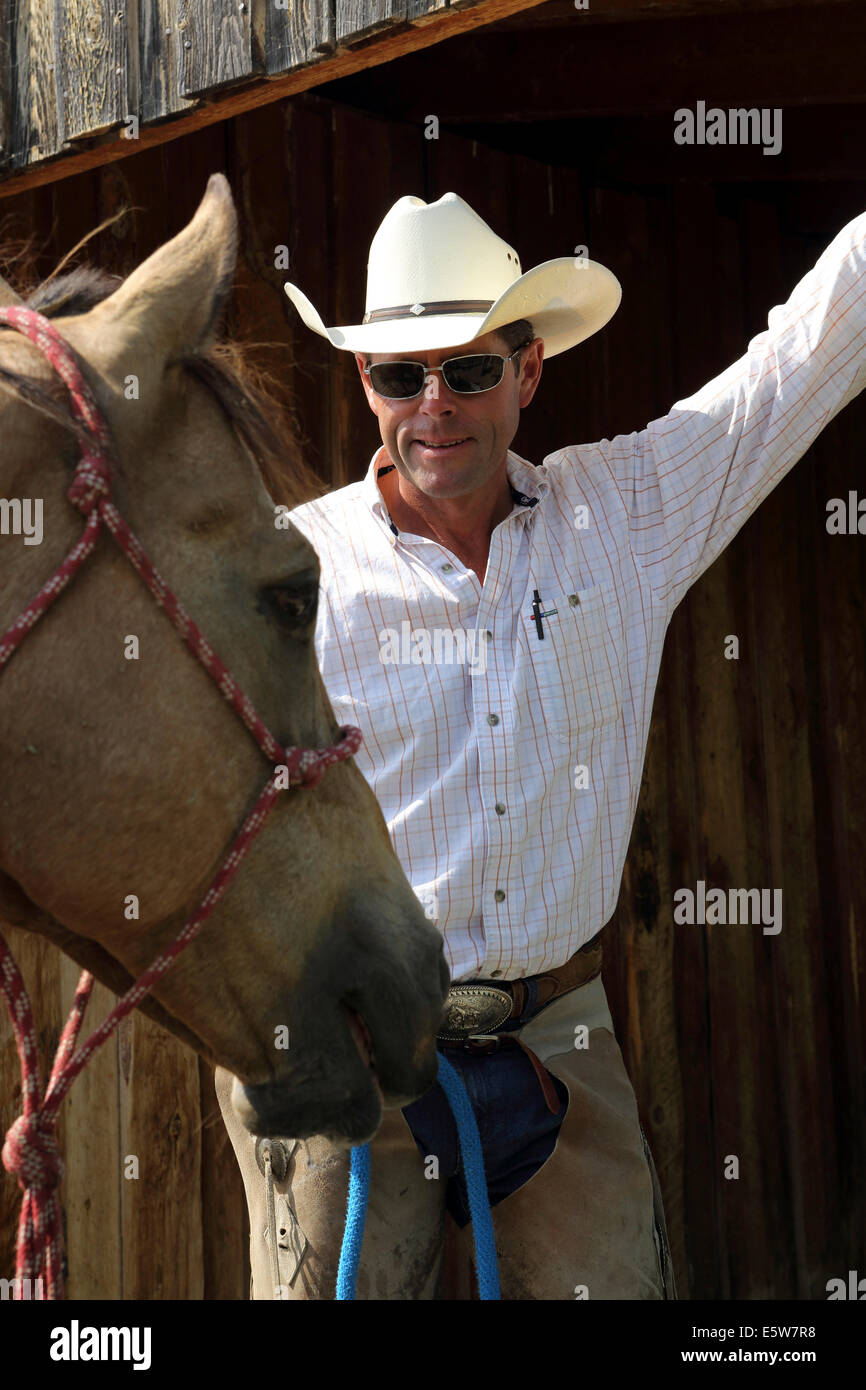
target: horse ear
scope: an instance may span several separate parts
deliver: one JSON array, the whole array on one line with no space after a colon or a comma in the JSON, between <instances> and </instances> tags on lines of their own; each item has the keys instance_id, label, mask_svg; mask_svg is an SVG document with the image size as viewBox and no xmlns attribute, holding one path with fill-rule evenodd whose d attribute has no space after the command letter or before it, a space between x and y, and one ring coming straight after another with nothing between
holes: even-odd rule
<instances>
[{"instance_id":1,"label":"horse ear","mask_svg":"<svg viewBox=\"0 0 866 1390\"><path fill-rule=\"evenodd\" d=\"M16 293L8 283L0 275L0 307L4 307L14 305L22 305L24 302Z\"/></svg>"},{"instance_id":2,"label":"horse ear","mask_svg":"<svg viewBox=\"0 0 866 1390\"><path fill-rule=\"evenodd\" d=\"M208 347L232 283L236 263L238 238L237 217L228 180L221 174L211 175L203 198L189 225L145 260L114 293L88 311L88 323L104 323L113 338L118 329L125 343L139 342L164 363Z\"/></svg>"}]
</instances>

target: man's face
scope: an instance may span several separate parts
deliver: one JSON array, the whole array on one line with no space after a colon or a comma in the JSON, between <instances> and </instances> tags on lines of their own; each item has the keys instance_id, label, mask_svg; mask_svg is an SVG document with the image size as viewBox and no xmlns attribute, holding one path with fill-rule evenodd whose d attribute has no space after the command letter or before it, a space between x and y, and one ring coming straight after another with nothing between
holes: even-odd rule
<instances>
[{"instance_id":1,"label":"man's face","mask_svg":"<svg viewBox=\"0 0 866 1390\"><path fill-rule=\"evenodd\" d=\"M520 410L530 403L540 378L543 352L542 339L536 339L506 365L499 385L485 392L467 394L450 391L441 372L429 372L420 395L407 400L390 400L377 395L363 369L367 362L410 361L436 368L448 359L479 353L492 353L507 357L509 350L495 330L468 343L437 351L355 355L369 405L378 418L382 441L395 468L419 491L432 500L459 498L489 487L504 472L506 453L518 428ZM514 365L519 361L519 372L515 374Z\"/></svg>"}]
</instances>

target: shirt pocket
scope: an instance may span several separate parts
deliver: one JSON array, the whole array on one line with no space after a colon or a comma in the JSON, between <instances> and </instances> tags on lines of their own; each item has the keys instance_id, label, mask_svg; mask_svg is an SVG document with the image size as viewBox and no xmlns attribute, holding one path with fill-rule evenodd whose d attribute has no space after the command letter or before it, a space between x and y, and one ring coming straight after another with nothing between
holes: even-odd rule
<instances>
[{"instance_id":1,"label":"shirt pocket","mask_svg":"<svg viewBox=\"0 0 866 1390\"><path fill-rule=\"evenodd\" d=\"M542 619L545 640L539 639L533 618L518 623L517 663L524 671L517 673L521 721L540 722L558 740L572 744L584 739L585 735L620 718L622 706L622 664L624 657L623 628L616 582L557 593L541 604L543 613L555 608L557 612ZM532 589L523 613L532 613Z\"/></svg>"}]
</instances>

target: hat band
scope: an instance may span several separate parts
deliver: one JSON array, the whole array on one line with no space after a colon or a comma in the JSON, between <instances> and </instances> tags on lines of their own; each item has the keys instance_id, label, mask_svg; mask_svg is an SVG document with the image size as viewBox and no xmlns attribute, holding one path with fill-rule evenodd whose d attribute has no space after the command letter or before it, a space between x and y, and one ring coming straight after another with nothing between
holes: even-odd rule
<instances>
[{"instance_id":1,"label":"hat band","mask_svg":"<svg viewBox=\"0 0 866 1390\"><path fill-rule=\"evenodd\" d=\"M486 313L492 306L495 301L467 300L452 300L450 301L438 301L421 304L404 305L373 310L366 313L362 321L365 325L379 320L418 317L433 314Z\"/></svg>"}]
</instances>

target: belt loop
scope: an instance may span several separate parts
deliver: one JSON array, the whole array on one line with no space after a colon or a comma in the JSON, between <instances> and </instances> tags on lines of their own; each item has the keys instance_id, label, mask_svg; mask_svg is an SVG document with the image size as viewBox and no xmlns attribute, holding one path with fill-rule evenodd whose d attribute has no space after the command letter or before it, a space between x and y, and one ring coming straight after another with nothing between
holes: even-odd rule
<instances>
[{"instance_id":1,"label":"belt loop","mask_svg":"<svg viewBox=\"0 0 866 1390\"><path fill-rule=\"evenodd\" d=\"M554 1116L559 1115L563 1105L560 1100L552 1077L538 1057L518 1036L514 1039L530 1060L537 1074L548 1109Z\"/></svg>"}]
</instances>

